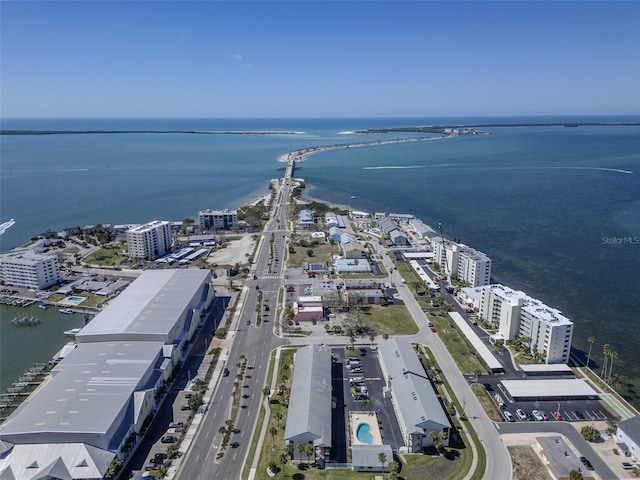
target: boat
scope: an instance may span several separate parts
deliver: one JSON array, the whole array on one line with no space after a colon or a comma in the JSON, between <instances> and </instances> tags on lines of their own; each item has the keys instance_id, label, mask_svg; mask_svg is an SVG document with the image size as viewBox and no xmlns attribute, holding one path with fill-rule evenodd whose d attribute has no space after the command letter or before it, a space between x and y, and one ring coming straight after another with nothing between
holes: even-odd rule
<instances>
[{"instance_id":1,"label":"boat","mask_svg":"<svg viewBox=\"0 0 640 480\"><path fill-rule=\"evenodd\" d=\"M74 329L65 330L64 333L66 336L71 337L75 337L81 330L81 328L72 328Z\"/></svg>"},{"instance_id":2,"label":"boat","mask_svg":"<svg viewBox=\"0 0 640 480\"><path fill-rule=\"evenodd\" d=\"M38 307L42 309L47 309L48 307L49 306L45 303L42 302L38 304Z\"/></svg>"},{"instance_id":3,"label":"boat","mask_svg":"<svg viewBox=\"0 0 640 480\"><path fill-rule=\"evenodd\" d=\"M353 199L358 198L354 195L353 195L349 198Z\"/></svg>"},{"instance_id":4,"label":"boat","mask_svg":"<svg viewBox=\"0 0 640 480\"><path fill-rule=\"evenodd\" d=\"M64 314L71 314L75 313L72 309L68 308L62 308L64 309L60 309L59 311Z\"/></svg>"},{"instance_id":5,"label":"boat","mask_svg":"<svg viewBox=\"0 0 640 480\"><path fill-rule=\"evenodd\" d=\"M15 224L15 220L13 219L11 219L7 222L3 222L5 223L0 224L0 235L5 233L6 230Z\"/></svg>"}]
</instances>

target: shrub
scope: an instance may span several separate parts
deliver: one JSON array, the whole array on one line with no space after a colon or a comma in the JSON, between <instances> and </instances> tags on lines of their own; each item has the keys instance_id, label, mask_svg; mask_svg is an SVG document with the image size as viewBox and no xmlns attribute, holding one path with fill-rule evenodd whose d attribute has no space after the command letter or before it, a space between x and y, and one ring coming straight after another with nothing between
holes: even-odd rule
<instances>
[{"instance_id":1,"label":"shrub","mask_svg":"<svg viewBox=\"0 0 640 480\"><path fill-rule=\"evenodd\" d=\"M581 433L582 435L585 440L592 442L599 440L601 437L599 430L592 426L588 425L583 427L582 426Z\"/></svg>"}]
</instances>

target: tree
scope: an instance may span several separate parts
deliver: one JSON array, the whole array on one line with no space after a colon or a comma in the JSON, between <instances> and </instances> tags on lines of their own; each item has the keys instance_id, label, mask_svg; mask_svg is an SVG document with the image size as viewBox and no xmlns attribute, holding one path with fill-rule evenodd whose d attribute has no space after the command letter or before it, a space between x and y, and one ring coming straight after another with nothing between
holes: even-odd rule
<instances>
[{"instance_id":1,"label":"tree","mask_svg":"<svg viewBox=\"0 0 640 480\"><path fill-rule=\"evenodd\" d=\"M435 450L439 453L444 447L444 432L440 431L430 431L429 434L430 439L433 441Z\"/></svg>"},{"instance_id":2,"label":"tree","mask_svg":"<svg viewBox=\"0 0 640 480\"><path fill-rule=\"evenodd\" d=\"M583 476L581 472L578 470L571 470L569 473L569 480L583 480Z\"/></svg>"},{"instance_id":3,"label":"tree","mask_svg":"<svg viewBox=\"0 0 640 480\"><path fill-rule=\"evenodd\" d=\"M304 450L305 454L307 458L307 463L310 463L310 459L314 456L315 450L315 446L314 448L313 444L306 444Z\"/></svg>"},{"instance_id":4,"label":"tree","mask_svg":"<svg viewBox=\"0 0 640 480\"><path fill-rule=\"evenodd\" d=\"M387 457L385 453L384 452L380 452L378 455L378 459L381 464L382 468L382 470L380 471L384 472L384 466L387 461Z\"/></svg>"},{"instance_id":5,"label":"tree","mask_svg":"<svg viewBox=\"0 0 640 480\"><path fill-rule=\"evenodd\" d=\"M313 249L308 249L307 251L307 255L308 257L312 257L314 256L314 252Z\"/></svg>"},{"instance_id":6,"label":"tree","mask_svg":"<svg viewBox=\"0 0 640 480\"><path fill-rule=\"evenodd\" d=\"M593 343L596 341L595 337L591 336L589 336L587 341L588 341L590 345L589 348L588 356L586 365L589 369L590 359Z\"/></svg>"},{"instance_id":7,"label":"tree","mask_svg":"<svg viewBox=\"0 0 640 480\"><path fill-rule=\"evenodd\" d=\"M283 414L279 412L276 412L274 415L274 417L277 423L277 427L279 428L280 423L283 419Z\"/></svg>"},{"instance_id":8,"label":"tree","mask_svg":"<svg viewBox=\"0 0 640 480\"><path fill-rule=\"evenodd\" d=\"M283 477L284 475L284 469L289 459L289 457L286 453L282 453L279 458L279 461L282 466L282 467Z\"/></svg>"},{"instance_id":9,"label":"tree","mask_svg":"<svg viewBox=\"0 0 640 480\"><path fill-rule=\"evenodd\" d=\"M391 461L389 464L389 480L397 480L400 469L400 464L396 461Z\"/></svg>"},{"instance_id":10,"label":"tree","mask_svg":"<svg viewBox=\"0 0 640 480\"><path fill-rule=\"evenodd\" d=\"M272 439L272 450L275 450L275 436L276 436L278 432L278 428L274 426L272 426L269 430L270 435L271 433Z\"/></svg>"},{"instance_id":11,"label":"tree","mask_svg":"<svg viewBox=\"0 0 640 480\"><path fill-rule=\"evenodd\" d=\"M297 444L296 445L296 450L298 451L300 459L301 459L302 455L305 451L305 449L306 447L304 443L299 443Z\"/></svg>"},{"instance_id":12,"label":"tree","mask_svg":"<svg viewBox=\"0 0 640 480\"><path fill-rule=\"evenodd\" d=\"M606 380L608 361L609 355L611 351L611 345L606 343L603 347L604 360L602 369L600 377L606 382Z\"/></svg>"},{"instance_id":13,"label":"tree","mask_svg":"<svg viewBox=\"0 0 640 480\"><path fill-rule=\"evenodd\" d=\"M601 437L599 430L594 427L590 425L585 425L587 426L582 427L580 432L584 439L590 442L598 441Z\"/></svg>"},{"instance_id":14,"label":"tree","mask_svg":"<svg viewBox=\"0 0 640 480\"><path fill-rule=\"evenodd\" d=\"M615 350L611 350L610 355L609 353L610 362L608 378L608 383L611 384L612 375L612 371L614 360L618 358L618 354Z\"/></svg>"}]
</instances>

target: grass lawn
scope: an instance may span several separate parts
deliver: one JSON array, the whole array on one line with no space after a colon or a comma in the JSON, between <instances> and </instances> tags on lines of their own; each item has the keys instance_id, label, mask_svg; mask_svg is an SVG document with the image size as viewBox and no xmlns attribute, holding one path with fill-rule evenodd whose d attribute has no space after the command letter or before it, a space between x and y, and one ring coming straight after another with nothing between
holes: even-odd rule
<instances>
[{"instance_id":1,"label":"grass lawn","mask_svg":"<svg viewBox=\"0 0 640 480\"><path fill-rule=\"evenodd\" d=\"M462 334L455 329L449 316L445 314L429 314L428 316L437 330L437 332L452 356L461 372L465 374L474 374L478 368L480 372L486 372L486 370L481 362L476 356L475 351L467 343Z\"/></svg>"},{"instance_id":2,"label":"grass lawn","mask_svg":"<svg viewBox=\"0 0 640 480\"><path fill-rule=\"evenodd\" d=\"M114 248L101 248L95 251L83 258L83 261L88 264L102 266L119 266L123 261L128 260L126 256L118 254L120 247L116 247Z\"/></svg>"},{"instance_id":3,"label":"grass lawn","mask_svg":"<svg viewBox=\"0 0 640 480\"><path fill-rule=\"evenodd\" d=\"M101 307L102 303L105 301L105 297L95 295L95 294L87 292L81 292L76 295L81 296L87 299L78 305L78 308L89 307ZM68 295L53 294L46 299L47 303L55 303L60 301L67 297Z\"/></svg>"},{"instance_id":4,"label":"grass lawn","mask_svg":"<svg viewBox=\"0 0 640 480\"><path fill-rule=\"evenodd\" d=\"M401 464L400 479L410 480L435 479L446 479L453 478L461 466L461 461L459 456L453 456L448 459L443 456L427 455L404 455L403 458L406 462Z\"/></svg>"},{"instance_id":5,"label":"grass lawn","mask_svg":"<svg viewBox=\"0 0 640 480\"><path fill-rule=\"evenodd\" d=\"M393 305L383 306L375 305L370 308L365 309L361 311L362 317L369 323L375 326L379 335L386 333L390 335L410 335L418 333L418 328L410 314L404 305Z\"/></svg>"},{"instance_id":6,"label":"grass lawn","mask_svg":"<svg viewBox=\"0 0 640 480\"><path fill-rule=\"evenodd\" d=\"M474 386L473 387L474 392L478 400L490 419L497 422L500 422L504 420L501 414L496 406L494 401L490 397L490 395L482 385Z\"/></svg>"},{"instance_id":7,"label":"grass lawn","mask_svg":"<svg viewBox=\"0 0 640 480\"><path fill-rule=\"evenodd\" d=\"M289 253L288 266L293 267L302 267L304 262L317 263L322 263L326 265L326 261L331 261L332 247L330 243L326 243L310 247L294 246L294 253ZM308 256L308 250L313 250L313 256Z\"/></svg>"}]
</instances>

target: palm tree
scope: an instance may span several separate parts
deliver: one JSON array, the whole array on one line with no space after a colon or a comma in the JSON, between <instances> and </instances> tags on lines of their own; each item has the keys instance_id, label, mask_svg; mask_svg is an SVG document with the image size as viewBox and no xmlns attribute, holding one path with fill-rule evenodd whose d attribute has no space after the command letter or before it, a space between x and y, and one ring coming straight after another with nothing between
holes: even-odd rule
<instances>
[{"instance_id":1,"label":"palm tree","mask_svg":"<svg viewBox=\"0 0 640 480\"><path fill-rule=\"evenodd\" d=\"M606 384L606 378L608 361L609 355L611 351L611 345L609 344L605 344L603 345L603 349L604 359L603 366L600 377L601 377Z\"/></svg>"},{"instance_id":2,"label":"palm tree","mask_svg":"<svg viewBox=\"0 0 640 480\"><path fill-rule=\"evenodd\" d=\"M315 447L311 444L306 444L304 450L305 454L307 457L307 463L309 463L309 459L314 455L315 451Z\"/></svg>"},{"instance_id":3,"label":"palm tree","mask_svg":"<svg viewBox=\"0 0 640 480\"><path fill-rule=\"evenodd\" d=\"M389 471L390 475L389 476L389 480L396 480L398 476L400 466L398 462L394 461L393 461L389 463Z\"/></svg>"},{"instance_id":4,"label":"palm tree","mask_svg":"<svg viewBox=\"0 0 640 480\"><path fill-rule=\"evenodd\" d=\"M280 423L283 419L283 414L279 412L276 412L274 415L274 417L277 423L277 427L279 428L279 425Z\"/></svg>"},{"instance_id":5,"label":"palm tree","mask_svg":"<svg viewBox=\"0 0 640 480\"><path fill-rule=\"evenodd\" d=\"M611 381L612 375L612 371L614 360L618 358L618 354L616 351L612 350L611 351L609 355L610 360L610 364L608 378L609 384Z\"/></svg>"},{"instance_id":6,"label":"palm tree","mask_svg":"<svg viewBox=\"0 0 640 480\"><path fill-rule=\"evenodd\" d=\"M272 450L275 450L275 436L276 436L278 432L278 428L272 426L269 430L270 435L271 433L272 439Z\"/></svg>"},{"instance_id":7,"label":"palm tree","mask_svg":"<svg viewBox=\"0 0 640 480\"><path fill-rule=\"evenodd\" d=\"M444 443L444 433L441 431L430 431L429 434L430 439L434 442L434 447L439 454L442 449L443 449Z\"/></svg>"},{"instance_id":8,"label":"palm tree","mask_svg":"<svg viewBox=\"0 0 640 480\"><path fill-rule=\"evenodd\" d=\"M288 455L286 453L282 453L279 458L280 464L282 465L282 469L283 475L284 477L284 468L286 465L289 459Z\"/></svg>"},{"instance_id":9,"label":"palm tree","mask_svg":"<svg viewBox=\"0 0 640 480\"><path fill-rule=\"evenodd\" d=\"M387 460L387 457L385 453L384 452L380 452L378 455L378 459L380 462L382 466L382 470L380 471L384 472L384 466Z\"/></svg>"},{"instance_id":10,"label":"palm tree","mask_svg":"<svg viewBox=\"0 0 640 480\"><path fill-rule=\"evenodd\" d=\"M305 451L305 444L303 443L299 443L297 444L296 445L296 449L299 453L300 454L300 458L301 460L302 455Z\"/></svg>"},{"instance_id":11,"label":"palm tree","mask_svg":"<svg viewBox=\"0 0 640 480\"><path fill-rule=\"evenodd\" d=\"M587 341L588 341L590 345L589 350L587 361L587 368L589 367L590 361L590 357L593 344L596 340L595 337L591 336L589 336Z\"/></svg>"}]
</instances>

